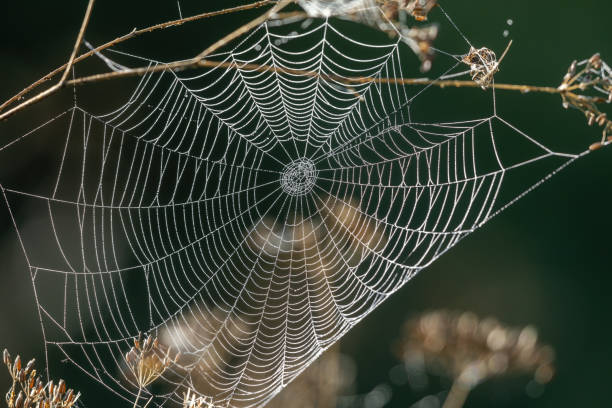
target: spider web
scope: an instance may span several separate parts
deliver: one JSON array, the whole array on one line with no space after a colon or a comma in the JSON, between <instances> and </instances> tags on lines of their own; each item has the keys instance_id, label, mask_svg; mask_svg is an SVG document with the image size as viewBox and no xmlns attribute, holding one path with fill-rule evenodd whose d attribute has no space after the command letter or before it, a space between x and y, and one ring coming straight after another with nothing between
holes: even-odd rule
<instances>
[{"instance_id":1,"label":"spider web","mask_svg":"<svg viewBox=\"0 0 612 408\"><path fill-rule=\"evenodd\" d=\"M556 152L499 116L492 90L486 94L493 112L462 121L421 120L436 110L421 99L428 86L410 87L378 80L347 85L346 77L407 78L418 61L400 38L376 37L369 44L357 40L354 25L328 18L283 24L263 23L229 51L210 57L226 65L197 71L149 73L140 78L127 102L107 114L94 114L77 103L44 124L1 145L1 174L7 174L12 156L28 150L36 140L45 139L50 159L37 187L0 184L28 264L47 351L55 351L122 398L133 402L138 388L123 358L140 332L152 333L182 353L178 364L167 370L158 382L152 404L180 403L188 386L222 406L258 406L268 401L331 345L416 274L516 200L586 152ZM461 72L461 55L437 51L444 76ZM160 62L113 50L115 57L153 67ZM14 216L23 207L34 217ZM276 67L263 71L255 66Z\"/></svg>"}]
</instances>

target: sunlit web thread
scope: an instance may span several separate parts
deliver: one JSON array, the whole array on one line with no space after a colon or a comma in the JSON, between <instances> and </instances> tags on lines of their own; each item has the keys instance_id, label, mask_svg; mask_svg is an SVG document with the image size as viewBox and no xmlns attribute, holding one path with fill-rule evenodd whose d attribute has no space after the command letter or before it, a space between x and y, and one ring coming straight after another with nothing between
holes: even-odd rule
<instances>
[{"instance_id":1,"label":"sunlit web thread","mask_svg":"<svg viewBox=\"0 0 612 408\"><path fill-rule=\"evenodd\" d=\"M297 24L258 27L231 51L210 57L234 65L234 69L215 68L195 73L151 73L141 78L128 101L110 114L96 115L77 105L32 132L14 138L0 148L4 163L10 162L11 153L42 137L57 150L52 168L56 176L36 188L3 183L1 188L12 215L17 207L27 207L45 220L34 235L23 218L12 217L29 265L47 348L62 352L66 358L123 399L133 400L137 389L122 360L132 338L142 331L154 332L184 353L181 363L163 375L163 392L151 404L180 403L185 387L191 386L220 405L247 406L264 404L319 355L410 278L521 195L511 192L501 201L505 177L513 171L545 163L534 183L583 154L557 153L495 114L457 122L422 122L412 115L424 90L377 82L348 84L332 78L360 76L404 78L416 61L400 41L360 42L333 20L318 20L306 29ZM246 64L270 65L280 70L262 71L245 68ZM317 77L283 73L282 69L318 72ZM457 63L440 58L436 64L450 63L444 74L452 74ZM123 58L158 64L149 59L117 53ZM52 250L42 254L38 249L41 243Z\"/></svg>"}]
</instances>

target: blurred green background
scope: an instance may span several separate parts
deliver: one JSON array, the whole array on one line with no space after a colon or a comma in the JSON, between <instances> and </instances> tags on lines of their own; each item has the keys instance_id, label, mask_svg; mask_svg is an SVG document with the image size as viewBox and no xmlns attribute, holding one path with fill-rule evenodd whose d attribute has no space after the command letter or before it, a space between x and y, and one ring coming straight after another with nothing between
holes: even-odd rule
<instances>
[{"instance_id":1,"label":"blurred green background","mask_svg":"<svg viewBox=\"0 0 612 408\"><path fill-rule=\"evenodd\" d=\"M418 276L376 310L343 339L342 351L355 359L358 369L356 393L365 394L381 384L391 384L393 393L387 407L408 407L426 395L440 390L433 388L416 392L407 385L392 385L388 373L397 363L391 348L406 318L426 310L443 308L473 311L482 316L494 316L511 325L536 325L543 342L553 345L557 352L557 376L537 400L524 393L525 381L497 381L480 386L470 397L467 407L531 407L610 406L609 381L612 377L611 319L612 299L609 293L611 265L612 197L612 149L603 149L574 164L462 242ZM600 52L605 61L612 60L611 22L612 3L599 0L512 1L456 0L441 3L474 45L483 45L501 52L510 37L515 42L496 79L501 82L558 86L571 61ZM12 2L3 5L0 20L0 99L4 100L67 60L87 2L60 2ZM29 279L5 207L0 208L0 257L2 261L0 297L0 345L25 356L41 356L41 339ZM600 130L587 127L581 113L563 110L558 96L499 93L498 100L500 114L533 135L544 135L581 141L585 147L599 139ZM178 17L177 1L98 1L85 39L97 45L137 28ZM153 35L154 42L127 44L124 49L147 55L155 50L170 59L190 56L261 11L254 11L218 20L208 20L185 28L191 41L178 41L170 34ZM184 16L242 3L236 1L180 1ZM25 172L41 158L15 158L14 176ZM15 119L38 124L45 118L43 107ZM439 41L458 37L444 24ZM452 102L438 104L437 109L451 111L458 106ZM0 379L8 387L8 378L2 371ZM2 128L6 133L13 131L10 123ZM462 89L444 91L461 95ZM463 108L469 108L469 93Z\"/></svg>"}]
</instances>

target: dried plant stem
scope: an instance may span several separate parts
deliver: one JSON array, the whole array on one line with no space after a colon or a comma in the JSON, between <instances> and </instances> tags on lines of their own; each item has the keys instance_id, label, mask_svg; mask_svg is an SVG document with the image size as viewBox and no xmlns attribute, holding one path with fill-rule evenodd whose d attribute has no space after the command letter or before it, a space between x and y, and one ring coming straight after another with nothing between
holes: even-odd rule
<instances>
[{"instance_id":1,"label":"dried plant stem","mask_svg":"<svg viewBox=\"0 0 612 408\"><path fill-rule=\"evenodd\" d=\"M263 7L274 2L273 0L261 0L248 4L211 12L204 13L193 16L170 21L133 31L127 34L112 40L77 57L71 58L72 61L65 64L52 71L27 87L0 105L0 112L4 111L11 105L17 101L22 100L24 96L41 85L63 72L67 76L72 66L104 50L138 36L155 31L162 30L171 27L182 25L186 23L222 15ZM0 115L0 120L5 119L24 108L45 98L58 91L61 86L56 85L46 90L8 111ZM84 21L83 27L85 27L91 11L88 6L88 12ZM80 35L80 39L77 43L74 54L75 56L82 39ZM62 85L66 85L65 81Z\"/></svg>"},{"instance_id":2,"label":"dried plant stem","mask_svg":"<svg viewBox=\"0 0 612 408\"><path fill-rule=\"evenodd\" d=\"M133 408L137 408L138 406L138 402L140 399L142 391L142 387L139 387L139 389L136 398L134 402Z\"/></svg>"},{"instance_id":3,"label":"dried plant stem","mask_svg":"<svg viewBox=\"0 0 612 408\"><path fill-rule=\"evenodd\" d=\"M455 380L443 405L442 408L462 408L466 401L471 389L467 386L460 380Z\"/></svg>"},{"instance_id":4,"label":"dried plant stem","mask_svg":"<svg viewBox=\"0 0 612 408\"><path fill-rule=\"evenodd\" d=\"M61 86L67 78L70 72L71 67L72 67L77 54L84 36L85 31L89 22L93 8L95 0L89 0L89 1L83 21L73 48L73 50L67 63L63 74L57 86Z\"/></svg>"},{"instance_id":5,"label":"dried plant stem","mask_svg":"<svg viewBox=\"0 0 612 408\"><path fill-rule=\"evenodd\" d=\"M24 102L15 108L5 113L8 116L17 111L25 108L43 99L56 92L64 85L72 67L75 62L76 55L78 51L91 16L91 14L95 0L89 0L88 6L72 52L68 62L63 66L57 69L57 73L64 72L58 83ZM19 94L0 107L0 111L9 103L16 98L20 98ZM0 120L4 118L4 114L0 116Z\"/></svg>"},{"instance_id":6,"label":"dried plant stem","mask_svg":"<svg viewBox=\"0 0 612 408\"><path fill-rule=\"evenodd\" d=\"M143 75L149 73L171 70L175 71L198 68L246 69L263 72L272 72L314 77L343 84L355 94L350 85L372 83L391 84L407 86L414 85L429 85L438 87L475 88L482 87L478 83L468 80L442 80L423 78L385 78L363 77L345 77L322 74L312 71L298 70L266 65L246 64L238 66L234 63L204 60L205 58L220 48L276 15L295 0L264 0L240 6L171 21L131 32L74 58L79 47L91 10L92 0L91 0L73 55L68 63L56 69L20 92L0 106L0 112L17 100L22 99L24 95L63 71L62 81L55 85L0 115L0 121L6 119L21 110L55 93L63 86L83 84ZM192 59L146 67L141 67L87 76L70 80L65 80L72 65L106 49L139 35L173 26L181 25L188 22L225 14L262 7L271 4L276 4L267 12L245 24L213 44ZM491 84L490 88L500 90L568 95L573 96L572 91L578 89L579 85L563 88L510 84Z\"/></svg>"},{"instance_id":7,"label":"dried plant stem","mask_svg":"<svg viewBox=\"0 0 612 408\"><path fill-rule=\"evenodd\" d=\"M253 64L244 64L238 65L234 63L205 60L192 60L161 64L151 67L143 67L82 77L67 81L66 85L78 85L108 80L142 75L149 73L170 70L174 71L197 68L204 68L242 69L263 72L269 72L290 74L300 76L317 77L327 81L333 81L348 85L373 83L403 85L431 85L443 88L447 87L468 88L477 88L481 86L474 81L464 80L441 80L422 78L390 78L360 77L348 77L323 74L313 71L292 69L267 65ZM570 87L563 89L552 87L510 84L492 84L491 88L501 90L518 91L524 93L534 92L554 94L560 94L578 89L578 86Z\"/></svg>"}]
</instances>

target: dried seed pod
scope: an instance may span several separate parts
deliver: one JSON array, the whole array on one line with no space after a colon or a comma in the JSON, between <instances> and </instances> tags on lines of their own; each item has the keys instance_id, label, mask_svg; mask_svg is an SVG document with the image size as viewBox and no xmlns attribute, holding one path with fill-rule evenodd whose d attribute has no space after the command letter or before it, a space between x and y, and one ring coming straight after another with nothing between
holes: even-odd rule
<instances>
[{"instance_id":1,"label":"dried seed pod","mask_svg":"<svg viewBox=\"0 0 612 408\"><path fill-rule=\"evenodd\" d=\"M20 369L21 371L21 360L19 355L17 355L14 362L13 369L13 373L16 374Z\"/></svg>"},{"instance_id":2,"label":"dried seed pod","mask_svg":"<svg viewBox=\"0 0 612 408\"><path fill-rule=\"evenodd\" d=\"M570 79L576 74L577 60L574 60L570 66L568 70L569 79Z\"/></svg>"},{"instance_id":3,"label":"dried seed pod","mask_svg":"<svg viewBox=\"0 0 612 408\"><path fill-rule=\"evenodd\" d=\"M31 359L27 364L25 370L26 374L29 374L32 370L34 368L35 360L36 359Z\"/></svg>"},{"instance_id":4,"label":"dried seed pod","mask_svg":"<svg viewBox=\"0 0 612 408\"><path fill-rule=\"evenodd\" d=\"M23 408L24 398L25 400L24 395L22 391L20 391L14 404L14 408Z\"/></svg>"},{"instance_id":5,"label":"dried seed pod","mask_svg":"<svg viewBox=\"0 0 612 408\"><path fill-rule=\"evenodd\" d=\"M589 150L591 151L595 151L600 149L604 145L600 142L596 142L589 146Z\"/></svg>"},{"instance_id":6,"label":"dried seed pod","mask_svg":"<svg viewBox=\"0 0 612 408\"><path fill-rule=\"evenodd\" d=\"M595 114L594 114L591 112L587 112L586 114L588 121L588 125L591 126L595 123Z\"/></svg>"},{"instance_id":7,"label":"dried seed pod","mask_svg":"<svg viewBox=\"0 0 612 408\"><path fill-rule=\"evenodd\" d=\"M588 61L589 65L595 69L600 69L602 65L602 62L601 57L599 53L595 53Z\"/></svg>"},{"instance_id":8,"label":"dried seed pod","mask_svg":"<svg viewBox=\"0 0 612 408\"><path fill-rule=\"evenodd\" d=\"M10 355L7 349L4 349L3 352L3 360L5 365L10 368L11 362Z\"/></svg>"},{"instance_id":9,"label":"dried seed pod","mask_svg":"<svg viewBox=\"0 0 612 408\"><path fill-rule=\"evenodd\" d=\"M605 113L601 113L596 119L598 125L600 126L604 126L607 122L607 114Z\"/></svg>"},{"instance_id":10,"label":"dried seed pod","mask_svg":"<svg viewBox=\"0 0 612 408\"><path fill-rule=\"evenodd\" d=\"M58 392L61 394L65 393L66 389L65 381L62 379L61 378L58 384Z\"/></svg>"},{"instance_id":11,"label":"dried seed pod","mask_svg":"<svg viewBox=\"0 0 612 408\"><path fill-rule=\"evenodd\" d=\"M151 343L153 340L151 336L147 336L147 337L144 344L144 349L149 349L151 347Z\"/></svg>"}]
</instances>

